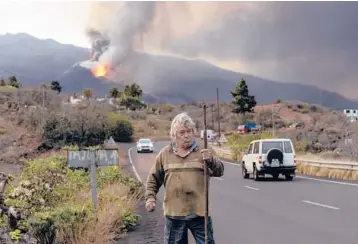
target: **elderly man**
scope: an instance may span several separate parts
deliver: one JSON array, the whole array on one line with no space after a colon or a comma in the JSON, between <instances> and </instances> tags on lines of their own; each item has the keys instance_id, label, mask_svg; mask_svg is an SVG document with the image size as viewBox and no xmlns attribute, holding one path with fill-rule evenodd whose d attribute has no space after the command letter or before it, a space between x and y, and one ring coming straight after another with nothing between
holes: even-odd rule
<instances>
[{"instance_id":1,"label":"elderly man","mask_svg":"<svg viewBox=\"0 0 358 244\"><path fill-rule=\"evenodd\" d=\"M201 244L205 243L205 226L204 221L205 203L204 180L204 159L207 163L210 177L219 177L223 175L224 169L223 164L216 155L215 151L210 148L206 149L195 140L195 124L191 118L185 113L180 113L172 121L170 134L173 141L161 150L157 156L154 164L148 176L145 195L146 201L146 208L149 212L154 211L156 204L156 196L163 183L165 188L164 207L164 213L166 221L164 244L188 244L188 228L194 236L197 244ZM208 225L208 238L210 244L214 244L212 221L209 212Z\"/></svg>"}]
</instances>

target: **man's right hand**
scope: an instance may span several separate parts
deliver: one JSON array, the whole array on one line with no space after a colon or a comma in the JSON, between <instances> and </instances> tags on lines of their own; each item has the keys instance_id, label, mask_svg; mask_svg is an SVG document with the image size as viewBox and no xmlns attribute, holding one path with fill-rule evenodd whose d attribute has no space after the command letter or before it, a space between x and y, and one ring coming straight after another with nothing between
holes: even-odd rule
<instances>
[{"instance_id":1,"label":"man's right hand","mask_svg":"<svg viewBox=\"0 0 358 244\"><path fill-rule=\"evenodd\" d=\"M150 199L152 198L148 199L147 198L146 204L145 206L147 211L149 212L153 212L155 210L156 202L155 204L155 199Z\"/></svg>"}]
</instances>

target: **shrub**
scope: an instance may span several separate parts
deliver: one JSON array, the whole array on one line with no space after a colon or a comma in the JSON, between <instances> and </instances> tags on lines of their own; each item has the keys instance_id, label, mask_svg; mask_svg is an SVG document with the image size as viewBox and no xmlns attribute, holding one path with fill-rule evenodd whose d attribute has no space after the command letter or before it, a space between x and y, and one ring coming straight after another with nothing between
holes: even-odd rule
<instances>
[{"instance_id":1,"label":"shrub","mask_svg":"<svg viewBox=\"0 0 358 244\"><path fill-rule=\"evenodd\" d=\"M93 212L91 208L90 181L90 174L82 170L72 170L66 167L66 157L57 156L48 158L29 161L21 174L19 185L15 187L11 184L7 190L5 203L19 209L25 222L22 226L27 226L30 231L39 243L54 243L55 239L61 243L95 243L110 244L122 232L126 231L138 223L139 216L133 214L134 208L143 195L141 183L125 175L118 166L102 167L98 169L97 180L99 191L97 212ZM76 149L75 146L68 149Z\"/></svg>"},{"instance_id":2,"label":"shrub","mask_svg":"<svg viewBox=\"0 0 358 244\"><path fill-rule=\"evenodd\" d=\"M106 139L112 136L115 141L122 142L128 142L132 140L133 130L132 124L121 115L121 114L113 112L101 113L96 114L95 112L91 111L84 112L80 109L80 113L75 116L71 116L71 114L55 115L47 120L44 126L43 133L43 142L40 148L45 150L52 149L58 149L66 145L77 145L83 147L85 147L103 144Z\"/></svg>"},{"instance_id":3,"label":"shrub","mask_svg":"<svg viewBox=\"0 0 358 244\"><path fill-rule=\"evenodd\" d=\"M0 126L0 135L5 134L7 133L7 129L3 127Z\"/></svg>"},{"instance_id":4,"label":"shrub","mask_svg":"<svg viewBox=\"0 0 358 244\"><path fill-rule=\"evenodd\" d=\"M242 151L246 151L251 141L259 139L267 139L272 138L272 133L263 132L262 133L252 134L240 135L242 134L235 133L227 137L229 147L234 156L233 157L234 161L240 159L240 155Z\"/></svg>"},{"instance_id":5,"label":"shrub","mask_svg":"<svg viewBox=\"0 0 358 244\"><path fill-rule=\"evenodd\" d=\"M132 124L127 120L120 114L118 113L110 112L108 115L107 119L109 124L109 135L111 135L115 141L120 142L128 142L132 141L133 129L134 131Z\"/></svg>"},{"instance_id":6,"label":"shrub","mask_svg":"<svg viewBox=\"0 0 358 244\"><path fill-rule=\"evenodd\" d=\"M30 230L33 235L38 242L38 243L42 243L51 244L55 243L56 237L56 231L55 222L52 216L50 216L48 212L44 213L38 213L32 217L29 221L30 226Z\"/></svg>"}]
</instances>

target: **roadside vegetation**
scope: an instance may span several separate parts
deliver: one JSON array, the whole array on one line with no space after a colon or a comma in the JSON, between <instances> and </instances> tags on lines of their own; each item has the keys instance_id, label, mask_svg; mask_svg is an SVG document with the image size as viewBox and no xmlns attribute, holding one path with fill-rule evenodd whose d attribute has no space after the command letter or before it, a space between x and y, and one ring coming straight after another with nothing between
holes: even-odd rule
<instances>
[{"instance_id":1,"label":"roadside vegetation","mask_svg":"<svg viewBox=\"0 0 358 244\"><path fill-rule=\"evenodd\" d=\"M111 243L137 224L139 219L135 212L137 205L142 198L142 184L127 176L120 167L114 166L98 169L97 179L98 185L98 208L96 212L92 211L90 192L90 175L84 170L68 170L64 149L93 148L100 148L111 135L116 142L131 142L140 137L147 137L157 140L168 140L171 120L177 113L185 111L193 118L199 132L203 127L203 108L204 102L200 101L179 105L163 103L146 105L142 100L143 91L138 84L127 85L123 90L115 87L109 90L107 97L111 102L95 99L96 91L87 88L79 95L74 93L72 97L81 101L72 105L68 96L61 93L62 87L56 80L38 87L23 87L15 77L0 81L0 163L24 165L22 171L11 176L3 196L2 208L12 207L22 216L17 219L9 219L7 214L1 216L0 227L9 228L5 234L0 231L0 243L36 243L51 243L55 240L59 243ZM246 81L241 79L231 93L233 98L231 103L221 102L219 119L215 102L207 102L208 108L207 121L208 129L216 129L220 118L221 134L225 135L228 142L221 147L230 151L230 155L224 153L219 155L240 162L242 152L246 150L250 141L263 138L286 137L292 139L298 156L310 157L314 156L321 159L358 160L357 137L358 126L354 123L348 123L341 113L316 105L277 99L273 105L257 105L255 97L250 94ZM310 166L298 163L298 172L303 174L341 179L358 179L357 172L328 169ZM254 122L262 126L259 133L237 134L237 126L247 122Z\"/></svg>"},{"instance_id":2,"label":"roadside vegetation","mask_svg":"<svg viewBox=\"0 0 358 244\"><path fill-rule=\"evenodd\" d=\"M65 153L61 152L54 156L31 160L26 163L16 185L11 182L6 191L5 204L16 208L21 214L21 220L11 228L10 237L14 241L20 241L23 233L30 232L37 243L54 243L55 239L59 243L98 243L109 244L136 225L139 219L134 213L136 207L142 196L141 183L125 175L118 166L103 167L97 168L98 202L97 212L93 211L91 203L90 180L90 173L83 170L72 170L68 168ZM4 215L1 219L1 225L5 226L9 220ZM15 239L13 233L18 233Z\"/></svg>"},{"instance_id":3,"label":"roadside vegetation","mask_svg":"<svg viewBox=\"0 0 358 244\"><path fill-rule=\"evenodd\" d=\"M103 148L104 143L111 135L116 142L129 142L133 140L133 126L128 117L122 113L113 105L90 99L91 93L86 90L87 99L79 104L73 105L65 102L60 84L55 81L37 88L28 88L24 87L12 78L12 85L2 83L2 87L12 87L10 92L6 89L0 93L0 107L1 113L0 124L1 154L0 161L4 164L13 163L23 165L22 171L14 175L8 174L9 178L0 202L0 206L4 214L0 217L0 229L7 229L7 232L0 231L0 243L7 243L72 243L80 244L91 243L112 243L138 224L139 218L135 213L138 204L142 199L143 193L142 184L136 180L126 175L119 166L101 167L97 169L98 206L95 212L92 207L90 185L90 172L83 169L70 170L67 165L66 150L91 149L98 149ZM127 102L125 106L132 106L130 110L136 110L138 104L144 105L138 96L134 99L130 98L130 93L141 89L133 85L128 87L125 99L134 100L135 106Z\"/></svg>"}]
</instances>

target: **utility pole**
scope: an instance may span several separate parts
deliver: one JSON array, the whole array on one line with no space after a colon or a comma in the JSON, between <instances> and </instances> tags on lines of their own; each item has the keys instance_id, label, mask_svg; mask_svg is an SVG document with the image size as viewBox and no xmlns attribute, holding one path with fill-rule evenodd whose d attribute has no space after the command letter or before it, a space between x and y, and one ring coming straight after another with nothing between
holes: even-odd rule
<instances>
[{"instance_id":1,"label":"utility pole","mask_svg":"<svg viewBox=\"0 0 358 244\"><path fill-rule=\"evenodd\" d=\"M279 112L283 107L284 109L284 106L278 107L280 108L276 110L278 111L274 111L274 104L271 104L272 112L272 137L275 137L275 126L274 115Z\"/></svg>"},{"instance_id":2,"label":"utility pole","mask_svg":"<svg viewBox=\"0 0 358 244\"><path fill-rule=\"evenodd\" d=\"M275 129L274 114L274 108L273 104L271 104L272 114L272 137L276 136L275 135Z\"/></svg>"},{"instance_id":3,"label":"utility pole","mask_svg":"<svg viewBox=\"0 0 358 244\"><path fill-rule=\"evenodd\" d=\"M220 123L220 111L219 96L219 88L216 88L217 98L217 115L218 131L218 135L219 139L221 138ZM220 143L219 144L220 146Z\"/></svg>"},{"instance_id":4,"label":"utility pole","mask_svg":"<svg viewBox=\"0 0 358 244\"><path fill-rule=\"evenodd\" d=\"M211 107L212 121L212 129L214 129L214 104L212 104Z\"/></svg>"}]
</instances>

